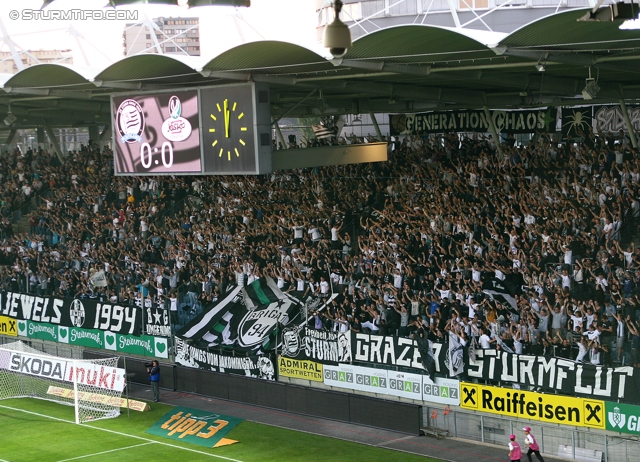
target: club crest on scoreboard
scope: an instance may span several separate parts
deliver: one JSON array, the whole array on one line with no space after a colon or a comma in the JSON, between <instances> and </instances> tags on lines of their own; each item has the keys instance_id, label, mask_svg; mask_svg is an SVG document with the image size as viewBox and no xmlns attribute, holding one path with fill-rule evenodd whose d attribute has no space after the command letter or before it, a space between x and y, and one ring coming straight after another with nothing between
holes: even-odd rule
<instances>
[{"instance_id":1,"label":"club crest on scoreboard","mask_svg":"<svg viewBox=\"0 0 640 462\"><path fill-rule=\"evenodd\" d=\"M132 143L135 142L142 142L142 137L141 136L144 130L145 120L142 108L135 99L125 99L119 106L116 115L117 128L122 142Z\"/></svg>"}]
</instances>

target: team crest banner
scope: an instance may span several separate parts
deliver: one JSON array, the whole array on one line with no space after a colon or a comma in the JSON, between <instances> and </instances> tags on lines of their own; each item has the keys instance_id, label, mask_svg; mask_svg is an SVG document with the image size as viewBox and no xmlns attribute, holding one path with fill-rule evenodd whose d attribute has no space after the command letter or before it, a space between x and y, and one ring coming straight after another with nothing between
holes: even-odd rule
<instances>
[{"instance_id":1,"label":"team crest banner","mask_svg":"<svg viewBox=\"0 0 640 462\"><path fill-rule=\"evenodd\" d=\"M606 423L606 430L632 434L640 437L640 407L619 403L605 402L607 416Z\"/></svg>"},{"instance_id":2,"label":"team crest banner","mask_svg":"<svg viewBox=\"0 0 640 462\"><path fill-rule=\"evenodd\" d=\"M278 333L281 327L286 326L300 315L301 302L281 291L271 277L263 277L244 287L236 287L207 311L200 314L177 332L176 336L205 349L217 346L231 347L238 352L273 351L278 343Z\"/></svg>"},{"instance_id":3,"label":"team crest banner","mask_svg":"<svg viewBox=\"0 0 640 462\"><path fill-rule=\"evenodd\" d=\"M337 332L326 330L316 330L306 326L292 326L284 329L282 333L282 339L281 356L301 360L307 360L334 365L340 362L345 362L345 352L349 352L347 360L350 355L350 335L341 335ZM339 337L341 337L341 341L339 344ZM343 347L338 346L342 343Z\"/></svg>"}]
</instances>

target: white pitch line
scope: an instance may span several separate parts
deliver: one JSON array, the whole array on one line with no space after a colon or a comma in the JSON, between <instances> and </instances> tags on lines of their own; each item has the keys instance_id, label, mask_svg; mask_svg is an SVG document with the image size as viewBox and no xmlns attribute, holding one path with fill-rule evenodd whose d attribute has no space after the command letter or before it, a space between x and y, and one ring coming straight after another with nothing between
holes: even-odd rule
<instances>
[{"instance_id":1,"label":"white pitch line","mask_svg":"<svg viewBox=\"0 0 640 462\"><path fill-rule=\"evenodd\" d=\"M99 427L81 424L86 428L90 428L127 437L132 438L179 449L211 457L227 460L233 462L244 462L239 460L223 456L212 454L197 450L172 444L160 441L124 433ZM59 421L72 424L76 424L74 421L58 418L34 412L2 405L0 405L0 408L3 408L26 413Z\"/></svg>"},{"instance_id":2,"label":"white pitch line","mask_svg":"<svg viewBox=\"0 0 640 462\"><path fill-rule=\"evenodd\" d=\"M76 457L68 459L66 459L58 461L59 462L66 462L74 460L92 457L99 455L101 455L129 449L143 446L151 444L151 442L146 442L148 443L143 443L136 445L109 450L95 453Z\"/></svg>"},{"instance_id":3,"label":"white pitch line","mask_svg":"<svg viewBox=\"0 0 640 462\"><path fill-rule=\"evenodd\" d=\"M415 436L413 435L408 435L406 436L394 439L387 441L382 442L377 445L378 446L382 447L382 446L391 444L409 439L413 438Z\"/></svg>"}]
</instances>

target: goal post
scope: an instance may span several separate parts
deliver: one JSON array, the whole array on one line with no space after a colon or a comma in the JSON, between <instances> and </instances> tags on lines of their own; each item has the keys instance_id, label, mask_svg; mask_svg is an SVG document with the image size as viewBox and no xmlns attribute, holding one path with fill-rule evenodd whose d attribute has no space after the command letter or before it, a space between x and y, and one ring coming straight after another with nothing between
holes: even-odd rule
<instances>
[{"instance_id":1,"label":"goal post","mask_svg":"<svg viewBox=\"0 0 640 462\"><path fill-rule=\"evenodd\" d=\"M60 357L41 352L20 341L0 346L0 399L27 397L50 401L74 407L75 420L77 424L89 421L116 417L120 415L121 396L125 386L126 374L124 369L117 367L118 357L90 360Z\"/></svg>"}]
</instances>

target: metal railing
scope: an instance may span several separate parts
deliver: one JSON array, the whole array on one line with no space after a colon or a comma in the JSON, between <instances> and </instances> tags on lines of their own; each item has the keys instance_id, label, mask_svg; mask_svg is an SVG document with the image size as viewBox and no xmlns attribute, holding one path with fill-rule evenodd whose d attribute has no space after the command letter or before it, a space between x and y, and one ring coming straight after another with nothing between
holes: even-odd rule
<instances>
[{"instance_id":1,"label":"metal railing","mask_svg":"<svg viewBox=\"0 0 640 462\"><path fill-rule=\"evenodd\" d=\"M83 352L85 348L81 346L71 345L67 345L53 342L49 342L42 340L33 340L35 339L28 340L23 338L11 337L0 335L0 345L3 345L13 343L19 340L23 343L28 345L31 347L44 353L56 356L77 359L83 359Z\"/></svg>"},{"instance_id":2,"label":"metal railing","mask_svg":"<svg viewBox=\"0 0 640 462\"><path fill-rule=\"evenodd\" d=\"M438 428L442 433L446 432L449 436L507 447L510 434L516 434L521 442L523 437L522 427L530 426L543 455L572 460L606 462L637 462L640 457L640 438L629 435L618 436L598 431L580 430L558 425L544 425L527 421L520 421L491 415L455 410L445 415L443 406L426 404L423 408L423 425ZM438 415L434 420L431 415Z\"/></svg>"}]
</instances>

